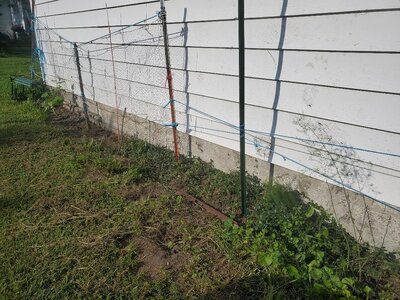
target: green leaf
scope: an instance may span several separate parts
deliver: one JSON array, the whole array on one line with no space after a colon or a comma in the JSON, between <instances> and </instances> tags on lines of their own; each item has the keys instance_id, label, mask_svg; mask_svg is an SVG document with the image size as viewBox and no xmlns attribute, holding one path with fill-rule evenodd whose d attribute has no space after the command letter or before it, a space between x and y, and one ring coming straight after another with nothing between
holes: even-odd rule
<instances>
[{"instance_id":1,"label":"green leaf","mask_svg":"<svg viewBox=\"0 0 400 300\"><path fill-rule=\"evenodd\" d=\"M313 207L309 207L305 214L306 218L309 218L313 216L315 211Z\"/></svg>"},{"instance_id":2,"label":"green leaf","mask_svg":"<svg viewBox=\"0 0 400 300\"><path fill-rule=\"evenodd\" d=\"M329 232L327 228L325 227L323 227L322 230L322 236L326 238L329 236Z\"/></svg>"},{"instance_id":3,"label":"green leaf","mask_svg":"<svg viewBox=\"0 0 400 300\"><path fill-rule=\"evenodd\" d=\"M323 275L323 271L322 273L321 269L312 269L310 272L310 276L313 280L317 281L321 279Z\"/></svg>"},{"instance_id":4,"label":"green leaf","mask_svg":"<svg viewBox=\"0 0 400 300\"><path fill-rule=\"evenodd\" d=\"M232 219L228 218L230 219L226 219L224 222L224 224L225 228L230 229L233 227L233 223Z\"/></svg>"},{"instance_id":5,"label":"green leaf","mask_svg":"<svg viewBox=\"0 0 400 300\"><path fill-rule=\"evenodd\" d=\"M351 278L347 277L346 277L342 279L342 283L343 283L351 287L353 287L355 282L355 280Z\"/></svg>"},{"instance_id":6,"label":"green leaf","mask_svg":"<svg viewBox=\"0 0 400 300\"><path fill-rule=\"evenodd\" d=\"M171 241L170 240L167 244L168 249L170 249L170 250L174 248L174 243Z\"/></svg>"},{"instance_id":7,"label":"green leaf","mask_svg":"<svg viewBox=\"0 0 400 300\"><path fill-rule=\"evenodd\" d=\"M258 260L259 264L264 267L268 267L269 266L273 263L273 257L270 255L265 254L267 253L263 253L259 255Z\"/></svg>"},{"instance_id":8,"label":"green leaf","mask_svg":"<svg viewBox=\"0 0 400 300\"><path fill-rule=\"evenodd\" d=\"M363 290L367 295L370 295L373 291L372 287L371 289L368 285L364 287Z\"/></svg>"},{"instance_id":9,"label":"green leaf","mask_svg":"<svg viewBox=\"0 0 400 300\"><path fill-rule=\"evenodd\" d=\"M317 261L323 262L322 261L325 255L325 253L321 251L317 251L315 254L315 255L317 259Z\"/></svg>"},{"instance_id":10,"label":"green leaf","mask_svg":"<svg viewBox=\"0 0 400 300\"><path fill-rule=\"evenodd\" d=\"M289 265L286 269L289 276L297 280L301 277L298 270L295 266L291 265Z\"/></svg>"},{"instance_id":11,"label":"green leaf","mask_svg":"<svg viewBox=\"0 0 400 300\"><path fill-rule=\"evenodd\" d=\"M324 294L326 289L322 284L316 283L315 283L313 287L313 290L314 294L319 295L320 295Z\"/></svg>"}]
</instances>

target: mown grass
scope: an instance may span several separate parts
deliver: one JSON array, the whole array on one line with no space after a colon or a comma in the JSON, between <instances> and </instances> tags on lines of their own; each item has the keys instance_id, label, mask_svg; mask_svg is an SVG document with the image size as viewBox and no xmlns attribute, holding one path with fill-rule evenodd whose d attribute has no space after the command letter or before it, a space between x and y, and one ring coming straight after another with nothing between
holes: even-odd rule
<instances>
[{"instance_id":1,"label":"mown grass","mask_svg":"<svg viewBox=\"0 0 400 300\"><path fill-rule=\"evenodd\" d=\"M239 174L224 174L197 159L183 158L178 166L171 152L137 140L126 140L120 147L113 136L97 128L87 131L80 118L62 110L53 114L34 101L17 102L10 100L9 73L25 73L29 71L30 57L8 55L0 60L0 298L11 299L109 298L156 299L180 299L185 298L218 299L224 298L235 299L373 298L396 299L396 279L399 273L398 263L393 257L381 250L373 251L364 245L359 245L336 224L333 219L316 206L303 203L299 194L282 187L265 187L256 178L248 177L252 212L247 221L239 227L230 222L222 223L176 194L176 190L184 190L213 204L232 216L238 216L240 201Z\"/></svg>"}]
</instances>

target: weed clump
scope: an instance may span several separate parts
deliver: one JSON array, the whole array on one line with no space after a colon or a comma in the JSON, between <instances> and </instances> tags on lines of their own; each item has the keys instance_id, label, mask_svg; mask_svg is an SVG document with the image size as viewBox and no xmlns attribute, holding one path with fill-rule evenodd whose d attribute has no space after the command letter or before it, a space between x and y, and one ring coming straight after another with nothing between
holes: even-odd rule
<instances>
[{"instance_id":1,"label":"weed clump","mask_svg":"<svg viewBox=\"0 0 400 300\"><path fill-rule=\"evenodd\" d=\"M399 265L394 256L385 252L381 249L372 249L366 245L360 245L328 214L323 209L312 203L305 203L299 193L279 185L272 186L268 185L264 197L257 202L244 226L239 227L231 221L226 222L222 235L222 239L226 249L234 260L241 260L253 266L257 273L268 278L272 285L279 286L284 284L294 297L301 295L311 298L327 298L331 299L344 298L349 299L366 298L381 298L385 295L390 294L387 284L388 274L399 274Z\"/></svg>"}]
</instances>

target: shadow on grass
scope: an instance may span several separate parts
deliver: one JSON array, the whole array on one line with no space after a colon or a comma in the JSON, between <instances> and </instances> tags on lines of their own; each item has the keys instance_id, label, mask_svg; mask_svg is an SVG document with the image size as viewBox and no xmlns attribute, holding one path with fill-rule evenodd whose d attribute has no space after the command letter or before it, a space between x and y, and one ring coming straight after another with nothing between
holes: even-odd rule
<instances>
[{"instance_id":1,"label":"shadow on grass","mask_svg":"<svg viewBox=\"0 0 400 300\"><path fill-rule=\"evenodd\" d=\"M6 196L0 197L0 206L1 214L7 211L11 211L13 214L19 212L19 211L27 208L32 202L33 197L27 194L22 197L21 195L16 195L5 197Z\"/></svg>"},{"instance_id":2,"label":"shadow on grass","mask_svg":"<svg viewBox=\"0 0 400 300\"><path fill-rule=\"evenodd\" d=\"M16 124L10 125L10 124L5 128L0 126L0 146L11 146L15 143L26 142L41 142L49 139L54 136L58 135L58 131L55 129L50 130L48 125L44 124L28 124L25 122L21 122Z\"/></svg>"}]
</instances>

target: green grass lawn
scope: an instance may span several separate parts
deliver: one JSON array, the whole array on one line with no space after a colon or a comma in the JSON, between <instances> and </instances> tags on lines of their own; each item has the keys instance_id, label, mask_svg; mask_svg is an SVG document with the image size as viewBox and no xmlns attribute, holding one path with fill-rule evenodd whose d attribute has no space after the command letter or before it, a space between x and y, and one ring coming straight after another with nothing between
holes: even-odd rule
<instances>
[{"instance_id":1,"label":"green grass lawn","mask_svg":"<svg viewBox=\"0 0 400 300\"><path fill-rule=\"evenodd\" d=\"M184 189L189 193L206 200L234 217L240 206L239 178L237 174L225 174L196 159L182 159L181 165L176 165L171 152L136 140L127 140L119 148L113 136L96 127L87 131L81 119L64 110L51 114L43 110L37 101L14 102L10 98L9 75L29 73L30 57L8 53L0 58L0 299L69 299L84 298L181 299L185 298L216 299L259 299L372 298L395 299L399 272L398 262L391 255L359 245L349 236L326 214L314 205L304 204L298 194L281 187L265 187L254 178L249 178L249 194L252 201L252 212L246 223L239 227L229 222L222 223L182 197L176 195L176 190Z\"/></svg>"}]
</instances>

